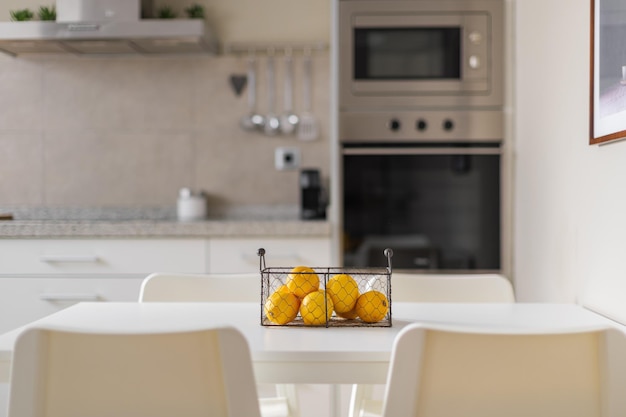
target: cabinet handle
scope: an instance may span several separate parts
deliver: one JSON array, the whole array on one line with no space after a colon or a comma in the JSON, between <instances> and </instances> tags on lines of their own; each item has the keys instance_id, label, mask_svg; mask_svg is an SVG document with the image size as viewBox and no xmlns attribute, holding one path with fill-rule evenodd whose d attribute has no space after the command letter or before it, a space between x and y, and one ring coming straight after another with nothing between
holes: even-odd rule
<instances>
[{"instance_id":1,"label":"cabinet handle","mask_svg":"<svg viewBox=\"0 0 626 417\"><path fill-rule=\"evenodd\" d=\"M41 262L50 263L96 263L100 261L100 258L96 255L43 255L39 258Z\"/></svg>"},{"instance_id":2,"label":"cabinet handle","mask_svg":"<svg viewBox=\"0 0 626 417\"><path fill-rule=\"evenodd\" d=\"M39 297L41 300L53 302L68 302L91 301L98 301L102 298L97 294L84 294L46 293L42 293Z\"/></svg>"}]
</instances>

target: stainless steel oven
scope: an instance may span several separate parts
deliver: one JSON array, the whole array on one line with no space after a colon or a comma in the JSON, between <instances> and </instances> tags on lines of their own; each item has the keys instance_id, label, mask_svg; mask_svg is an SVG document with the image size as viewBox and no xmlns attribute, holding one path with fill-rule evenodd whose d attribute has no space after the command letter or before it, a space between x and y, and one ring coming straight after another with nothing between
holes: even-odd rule
<instances>
[{"instance_id":1,"label":"stainless steel oven","mask_svg":"<svg viewBox=\"0 0 626 417\"><path fill-rule=\"evenodd\" d=\"M338 0L338 41L341 52L339 56L339 96L342 109L383 106L401 106L439 107L443 106L480 107L502 106L503 96L502 84L503 70L503 0Z\"/></svg>"},{"instance_id":2,"label":"stainless steel oven","mask_svg":"<svg viewBox=\"0 0 626 417\"><path fill-rule=\"evenodd\" d=\"M337 0L336 18L338 102L337 132L340 150L339 210L342 235L341 250L344 265L354 267L376 266L384 264L383 248L394 249L393 268L435 271L503 271L503 189L504 87L503 70L504 0Z\"/></svg>"}]
</instances>

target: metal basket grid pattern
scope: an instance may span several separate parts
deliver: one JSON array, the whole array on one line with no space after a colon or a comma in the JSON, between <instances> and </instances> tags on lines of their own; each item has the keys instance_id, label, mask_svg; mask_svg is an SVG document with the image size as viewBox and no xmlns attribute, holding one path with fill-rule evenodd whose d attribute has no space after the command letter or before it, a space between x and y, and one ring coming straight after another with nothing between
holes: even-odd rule
<instances>
[{"instance_id":1,"label":"metal basket grid pattern","mask_svg":"<svg viewBox=\"0 0 626 417\"><path fill-rule=\"evenodd\" d=\"M321 313L322 324L316 327L392 327L391 271L390 256L389 254L389 266L385 268L358 268L320 267L312 267L319 278L319 290L325 290L330 279L339 274L349 274L358 285L359 295L372 290L380 292L386 296L388 305L388 310L383 319L374 323L362 321L359 317L352 319L339 317L335 311L327 321L324 316L327 311ZM288 326L305 327L312 327L311 325L305 324L300 314L293 320L285 324L277 324L269 320L265 313L264 306L269 297L282 286L286 284L289 275L292 271L292 267L265 267L264 253L260 248L259 253L261 257L260 267L261 279L261 326L275 326L284 327ZM298 272L302 274L314 274L310 272Z\"/></svg>"}]
</instances>

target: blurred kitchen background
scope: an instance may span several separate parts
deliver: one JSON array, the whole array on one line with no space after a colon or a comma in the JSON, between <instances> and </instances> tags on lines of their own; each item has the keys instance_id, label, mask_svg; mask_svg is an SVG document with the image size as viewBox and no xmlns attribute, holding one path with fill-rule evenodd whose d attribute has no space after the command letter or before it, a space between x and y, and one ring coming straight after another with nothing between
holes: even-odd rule
<instances>
[{"instance_id":1,"label":"blurred kitchen background","mask_svg":"<svg viewBox=\"0 0 626 417\"><path fill-rule=\"evenodd\" d=\"M0 53L0 206L149 207L173 206L179 189L184 186L207 192L210 207L219 211L233 207L265 205L295 207L299 204L298 169L275 170L275 151L277 147L297 148L301 155L300 168L319 168L324 182L329 178L329 64L330 2L315 0L169 0L153 2L153 10L169 4L180 17L185 17L185 8L197 3L205 8L205 20L215 33L224 52L219 54L103 56L39 55L14 57ZM312 141L300 141L293 135L268 136L260 133L244 131L239 124L240 118L248 113L247 87L237 96L229 81L230 76L246 76L249 54L226 50L231 46L261 45L276 46L276 107L282 112L284 66L282 44L321 44L312 53L313 71L312 110L319 124L319 138ZM268 113L266 51L260 50L257 55L258 111ZM301 112L303 108L303 51L294 50L294 111ZM0 5L0 20L9 21L11 10L27 8L36 11L43 5L51 6L40 0L4 0Z\"/></svg>"}]
</instances>

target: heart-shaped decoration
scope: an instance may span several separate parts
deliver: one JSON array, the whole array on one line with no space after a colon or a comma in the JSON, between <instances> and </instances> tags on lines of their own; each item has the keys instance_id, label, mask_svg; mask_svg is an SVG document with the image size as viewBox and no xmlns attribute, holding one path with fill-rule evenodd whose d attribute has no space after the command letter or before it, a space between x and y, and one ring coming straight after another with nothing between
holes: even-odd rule
<instances>
[{"instance_id":1,"label":"heart-shaped decoration","mask_svg":"<svg viewBox=\"0 0 626 417\"><path fill-rule=\"evenodd\" d=\"M240 96L245 87L247 83L247 77L246 75L236 74L232 74L234 75L230 75L230 83L231 87L237 96Z\"/></svg>"}]
</instances>

